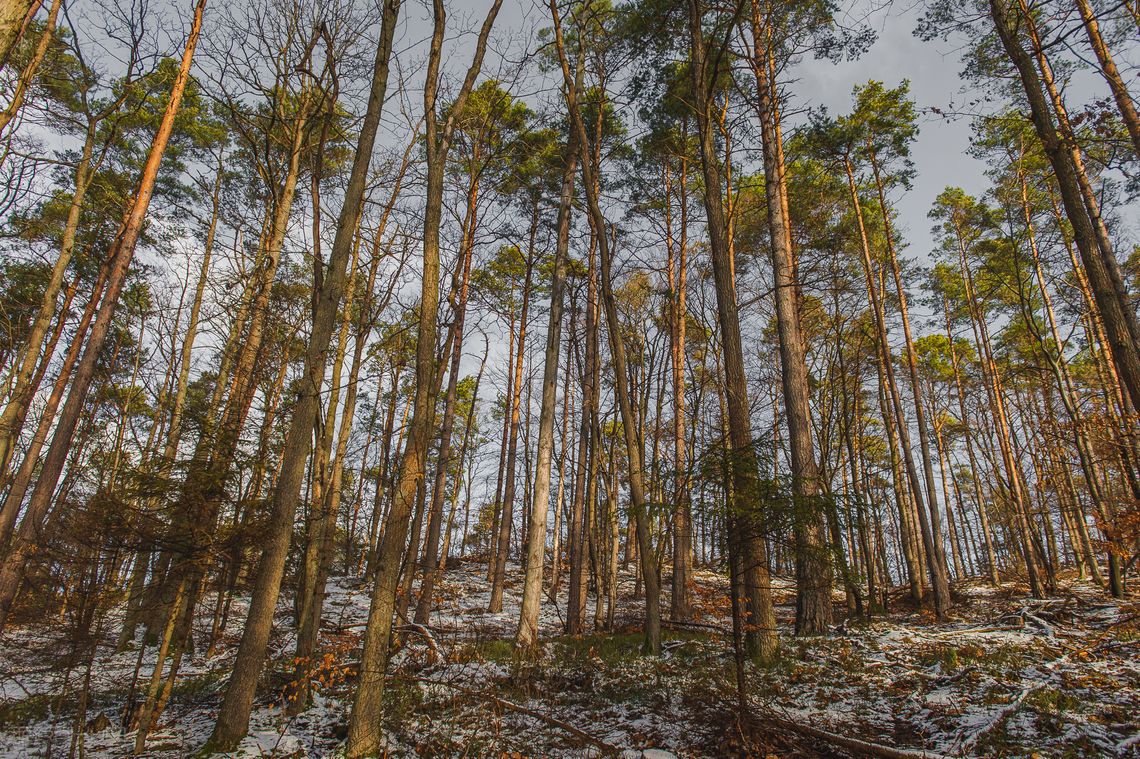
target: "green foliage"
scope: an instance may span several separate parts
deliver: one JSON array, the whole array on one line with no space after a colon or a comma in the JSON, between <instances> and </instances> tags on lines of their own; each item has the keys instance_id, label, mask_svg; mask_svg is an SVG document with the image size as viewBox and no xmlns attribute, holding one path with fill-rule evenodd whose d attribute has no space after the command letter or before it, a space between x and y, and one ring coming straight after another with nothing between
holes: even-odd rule
<instances>
[{"instance_id":1,"label":"green foliage","mask_svg":"<svg viewBox=\"0 0 1140 759\"><path fill-rule=\"evenodd\" d=\"M0 356L8 355L24 343L25 338L37 311L50 274L47 264L26 262L18 260L0 260Z\"/></svg>"},{"instance_id":2,"label":"green foliage","mask_svg":"<svg viewBox=\"0 0 1140 759\"><path fill-rule=\"evenodd\" d=\"M494 256L473 271L471 285L472 289L484 303L505 319L517 313L521 307L527 276L528 263L526 254L518 245L501 245ZM533 272L529 297L534 298L541 296L544 288L533 280Z\"/></svg>"},{"instance_id":3,"label":"green foliage","mask_svg":"<svg viewBox=\"0 0 1140 759\"><path fill-rule=\"evenodd\" d=\"M533 131L529 128L534 117L528 106L503 89L500 82L492 79L485 81L471 91L462 113L453 113L453 104L444 109L443 117L456 120L450 166L472 179L485 179L494 183L501 193L510 194L534 183L548 168L543 164L548 150L546 130Z\"/></svg>"}]
</instances>

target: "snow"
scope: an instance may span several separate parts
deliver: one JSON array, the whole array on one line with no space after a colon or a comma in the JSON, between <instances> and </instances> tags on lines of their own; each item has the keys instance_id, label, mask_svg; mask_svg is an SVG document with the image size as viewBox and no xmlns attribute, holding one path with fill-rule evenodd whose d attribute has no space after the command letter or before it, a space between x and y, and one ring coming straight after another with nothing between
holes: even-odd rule
<instances>
[{"instance_id":1,"label":"snow","mask_svg":"<svg viewBox=\"0 0 1140 759\"><path fill-rule=\"evenodd\" d=\"M836 734L914 751L959 756L1140 756L1140 670L1135 606L1111 602L1100 589L1073 581L1054 599L1027 602L1021 589L962 583L956 588L968 599L948 622L936 623L925 613L903 609L865 625L850 620L829 637L797 640L790 635L795 592L787 578L773 578L782 643L780 659L769 667L748 666L748 694L761 726L766 714ZM437 662L423 637L397 625L398 642L386 688L385 736L392 757L509 754L579 757L598 751L559 724L571 726L633 759L716 756L742 753L732 719L732 670L729 652L726 579L706 569L694 573L698 626L666 630L665 653L657 660L639 655L643 599L634 598L635 576L622 572L613 632L567 638L561 635L565 584L555 606L545 594L539 624L543 645L536 660L522 659L512 650L522 587L522 568L510 565L502 613L486 613L490 595L484 564L469 561L443 575L427 628L444 659ZM11 627L0 639L0 756L56 756L69 750L87 657L72 657L68 619ZM335 677L316 687L310 708L293 717L280 709L280 690L294 644L289 599L282 599L271 645L274 685L263 687L251 717L250 733L231 757L326 757L341 749L351 706L352 682ZM198 752L211 731L249 599L235 599L231 625L214 655L186 657L170 705L147 739L147 757L179 757ZM119 730L122 709L136 666L143 681L155 666L155 648L114 650L122 612L114 609L103 622L92 668L87 730L81 734L84 756L99 758L129 755L135 734ZM330 580L321 644L339 667L355 661L372 589L353 576ZM208 634L213 600L207 597L195 634ZM779 740L760 749L781 755ZM595 618L592 594L585 620Z\"/></svg>"}]
</instances>

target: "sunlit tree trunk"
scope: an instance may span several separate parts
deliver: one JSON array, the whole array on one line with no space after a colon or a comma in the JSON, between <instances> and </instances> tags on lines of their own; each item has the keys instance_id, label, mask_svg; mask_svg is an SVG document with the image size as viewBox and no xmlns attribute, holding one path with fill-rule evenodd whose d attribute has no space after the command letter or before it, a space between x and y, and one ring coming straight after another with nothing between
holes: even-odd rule
<instances>
[{"instance_id":1,"label":"sunlit tree trunk","mask_svg":"<svg viewBox=\"0 0 1140 759\"><path fill-rule=\"evenodd\" d=\"M1102 317L1114 362L1134 407L1140 407L1140 328L1124 294L1109 250L1107 256L1086 203L1091 199L1082 189L1079 169L1074 163L1073 152L1078 149L1058 130L1041 84L1041 77L1020 39L1021 25L1027 21L1021 13L1010 8L1007 0L989 0L990 14L1003 47L1017 71L1030 108L1030 116L1056 178L1066 215L1069 219L1091 289Z\"/></svg>"},{"instance_id":2,"label":"sunlit tree trunk","mask_svg":"<svg viewBox=\"0 0 1140 759\"><path fill-rule=\"evenodd\" d=\"M166 149L189 77L194 53L200 35L206 0L198 0L190 32L160 125L153 139L135 192L107 258L107 280L105 292L91 327L83 353L74 371L71 386L29 503L24 522L14 539L0 569L0 630L4 626L12 603L18 591L26 563L40 542L40 532L46 518L79 421L104 343L108 334L137 244L142 232L161 161Z\"/></svg>"},{"instance_id":3,"label":"sunlit tree trunk","mask_svg":"<svg viewBox=\"0 0 1140 759\"><path fill-rule=\"evenodd\" d=\"M0 0L0 67L6 65L13 49L18 43L40 7L42 0Z\"/></svg>"},{"instance_id":4,"label":"sunlit tree trunk","mask_svg":"<svg viewBox=\"0 0 1140 759\"><path fill-rule=\"evenodd\" d=\"M489 35L503 0L495 0L482 24L471 63L446 123L439 125L436 106L446 13L442 0L433 0L434 23L424 96L428 172L423 237L423 255L416 355L414 410L388 519L378 551L376 572L364 637L359 680L352 707L345 754L352 758L377 754L380 747L383 689L396 591L413 503L423 481L425 461L433 424L435 398L431 392L435 377L436 325L439 297L439 238L442 210L444 170L457 113L461 113L481 68Z\"/></svg>"},{"instance_id":5,"label":"sunlit tree trunk","mask_svg":"<svg viewBox=\"0 0 1140 759\"><path fill-rule=\"evenodd\" d=\"M0 113L0 135L2 135L21 108L52 41L55 37L58 14L63 0L52 0L44 26L31 57L19 73L15 89L9 97L8 105ZM1 0L0 6L0 24L0 46L3 46L2 37L5 33L4 11L12 4L20 5L22 0ZM37 8L43 0L34 0L32 7ZM7 60L8 54L0 55L0 61Z\"/></svg>"},{"instance_id":6,"label":"sunlit tree trunk","mask_svg":"<svg viewBox=\"0 0 1140 759\"><path fill-rule=\"evenodd\" d=\"M1101 34L1098 22L1089 0L1076 0L1076 4L1089 41L1090 46L1096 56L1101 73L1111 91L1137 154L1140 158L1140 117L1137 113L1135 105L1115 63L1113 56Z\"/></svg>"}]
</instances>

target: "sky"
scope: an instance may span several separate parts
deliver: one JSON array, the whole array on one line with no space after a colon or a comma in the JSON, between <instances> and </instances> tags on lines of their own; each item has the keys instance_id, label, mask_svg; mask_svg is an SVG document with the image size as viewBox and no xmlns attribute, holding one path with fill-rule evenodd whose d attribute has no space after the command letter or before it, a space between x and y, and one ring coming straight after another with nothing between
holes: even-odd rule
<instances>
[{"instance_id":1,"label":"sky","mask_svg":"<svg viewBox=\"0 0 1140 759\"><path fill-rule=\"evenodd\" d=\"M874 78L893 88L906 78L920 115L920 131L911 152L916 172L911 189L894 197L905 257L926 264L934 247L928 213L936 197L946 186L958 186L977 196L988 188L984 164L969 154L971 127L968 117L948 120L932 110L955 111L954 104L971 100L971 93L963 92L961 50L955 41L923 41L912 34L923 11L923 0L839 0L850 19L862 19L878 34L875 43L860 58L838 64L806 58L791 70L789 128L795 128L795 109L825 106L833 115L849 112L853 87ZM390 85L396 89L399 75L406 75L406 87L385 109L386 134L379 141L401 151L406 143L408 121L419 117L424 58L430 33L430 0L404 0L397 46L397 67ZM482 77L504 77L524 46L533 52L538 29L550 25L545 0L504 0ZM468 65L476 30L492 0L450 0L445 65L452 86ZM528 74L515 93L529 101L543 100L557 90L555 76ZM464 374L476 372L481 341L475 337L465 349ZM187 16L190 0L164 0L174 20ZM505 345L494 346L491 372L505 368ZM1088 79L1078 82L1076 94L1086 97L1102 83ZM373 38L379 25L379 15L365 20L372 26L364 34ZM911 309L919 319L928 316L916 298ZM211 0L215 14L225 0ZM545 331L544 320L531 329ZM496 392L488 386L484 398ZM1136 226L1134 213L1129 227Z\"/></svg>"},{"instance_id":2,"label":"sky","mask_svg":"<svg viewBox=\"0 0 1140 759\"><path fill-rule=\"evenodd\" d=\"M938 194L948 185L958 186L973 194L983 193L989 184L984 174L986 165L968 153L971 132L968 118L948 120L929 111L932 107L947 110L951 103L962 100L960 73L963 65L953 43L943 41L925 42L912 34L921 15L922 3L893 3L889 9L876 12L868 18L868 24L878 32L875 44L861 58L836 65L825 61L805 60L794 72L799 78L791 87L791 94L804 105L825 106L834 114L847 113L852 107L852 88L873 78L892 88L905 79L911 81L911 92L920 114L920 130L912 151L916 172L911 191L897 198L903 236L910 245L906 255L924 260L934 246L927 214Z\"/></svg>"},{"instance_id":3,"label":"sky","mask_svg":"<svg viewBox=\"0 0 1140 759\"><path fill-rule=\"evenodd\" d=\"M969 155L971 127L968 118L949 120L930 111L932 107L945 111L968 98L958 74L964 68L954 42L921 40L913 35L925 4L919 0L885 3L880 0L840 0L845 22L861 20L876 31L876 41L859 59L837 63L806 58L790 69L788 128L796 126L795 110L824 106L836 116L852 109L852 88L873 78L892 88L907 78L920 115L920 130L912 151L916 172L911 191L896 195L899 234L904 245L903 256L925 264L935 246L927 214L938 194L949 185L958 186L973 194L983 194L988 185L984 163ZM523 44L533 51L537 30L550 25L546 0L503 0L482 76L509 79L510 64ZM403 96L408 110L419 115L422 73L416 66L426 55L426 41L430 34L430 7L422 0L405 0L398 35L404 46L397 49L411 84ZM475 34L491 0L451 0L448 22L449 32L444 62L453 87L469 62ZM549 97L558 85L556 72L546 75L530 73L514 87L516 95L534 104ZM384 119L394 126L401 146L406 138L405 117L389 106ZM477 372L481 342L475 339L464 358L464 374ZM492 353L501 354L505 366L506 338L493 340ZM910 308L919 319L929 316L917 298ZM544 320L534 327L544 332Z\"/></svg>"}]
</instances>

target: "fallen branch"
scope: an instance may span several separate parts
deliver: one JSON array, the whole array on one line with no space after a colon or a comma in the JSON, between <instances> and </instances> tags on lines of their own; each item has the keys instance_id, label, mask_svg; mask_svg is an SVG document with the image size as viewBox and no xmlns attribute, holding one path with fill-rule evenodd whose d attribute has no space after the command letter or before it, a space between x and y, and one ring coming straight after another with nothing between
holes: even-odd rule
<instances>
[{"instance_id":1,"label":"fallen branch","mask_svg":"<svg viewBox=\"0 0 1140 759\"><path fill-rule=\"evenodd\" d=\"M544 713L537 711L486 692L471 689L446 681L427 678L407 677L406 679L416 682L447 687L472 697L485 699L501 707L538 719L567 732L576 737L605 751L618 752L619 748L571 724Z\"/></svg>"},{"instance_id":2,"label":"fallen branch","mask_svg":"<svg viewBox=\"0 0 1140 759\"><path fill-rule=\"evenodd\" d=\"M1033 614L1026 610L1025 613L1025 618L1041 628L1045 636L1051 639L1056 637L1052 626L1038 616Z\"/></svg>"},{"instance_id":3,"label":"fallen branch","mask_svg":"<svg viewBox=\"0 0 1140 759\"><path fill-rule=\"evenodd\" d=\"M1002 724L1019 709L1029 695L1045 686L1044 682L1022 690L1015 699L998 712L988 724L972 733L969 737L960 744L960 753L966 754L984 737Z\"/></svg>"},{"instance_id":4,"label":"fallen branch","mask_svg":"<svg viewBox=\"0 0 1140 759\"><path fill-rule=\"evenodd\" d=\"M861 755L889 759L949 759L943 755L931 751L896 748L833 733L819 728L782 717L774 713L765 711L761 718L791 732L804 736L816 739Z\"/></svg>"},{"instance_id":5,"label":"fallen branch","mask_svg":"<svg viewBox=\"0 0 1140 759\"><path fill-rule=\"evenodd\" d=\"M978 665L972 665L952 674L940 673L942 674L934 674L909 668L904 668L904 673L915 677L927 682L942 686L954 683L970 674L979 670Z\"/></svg>"},{"instance_id":6,"label":"fallen branch","mask_svg":"<svg viewBox=\"0 0 1140 759\"><path fill-rule=\"evenodd\" d=\"M706 630L719 633L723 635L731 635L731 630L721 626L709 623L691 621L671 620L661 620L662 627L686 630Z\"/></svg>"},{"instance_id":7,"label":"fallen branch","mask_svg":"<svg viewBox=\"0 0 1140 759\"><path fill-rule=\"evenodd\" d=\"M960 629L944 631L927 631L922 634L929 638L945 638L956 637L967 634L980 634L998 632L1025 631L1025 624L1017 624L1015 625L1006 625L982 627L969 627Z\"/></svg>"},{"instance_id":8,"label":"fallen branch","mask_svg":"<svg viewBox=\"0 0 1140 759\"><path fill-rule=\"evenodd\" d=\"M397 631L401 631L414 632L424 639L434 658L434 662L441 662L446 660L432 633L423 625L416 623L408 623L396 627Z\"/></svg>"}]
</instances>

